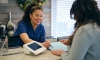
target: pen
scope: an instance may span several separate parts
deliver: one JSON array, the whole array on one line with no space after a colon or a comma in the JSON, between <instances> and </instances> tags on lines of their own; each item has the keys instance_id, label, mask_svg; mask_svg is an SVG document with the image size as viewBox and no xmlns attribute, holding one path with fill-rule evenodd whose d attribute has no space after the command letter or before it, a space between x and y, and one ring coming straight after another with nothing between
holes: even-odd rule
<instances>
[{"instance_id":1,"label":"pen","mask_svg":"<svg viewBox=\"0 0 100 60\"><path fill-rule=\"evenodd\" d=\"M16 53L4 54L3 56L13 55L22 53L24 52L16 52Z\"/></svg>"},{"instance_id":2,"label":"pen","mask_svg":"<svg viewBox=\"0 0 100 60\"><path fill-rule=\"evenodd\" d=\"M50 47L49 49L48 47L47 49L51 51ZM53 46L51 44L50 46L53 48Z\"/></svg>"},{"instance_id":3,"label":"pen","mask_svg":"<svg viewBox=\"0 0 100 60\"><path fill-rule=\"evenodd\" d=\"M53 46L51 44L50 46L53 48Z\"/></svg>"},{"instance_id":4,"label":"pen","mask_svg":"<svg viewBox=\"0 0 100 60\"><path fill-rule=\"evenodd\" d=\"M53 46L51 44L50 46L53 48ZM42 37L40 37L43 39L46 39ZM46 42L49 42L47 39Z\"/></svg>"}]
</instances>

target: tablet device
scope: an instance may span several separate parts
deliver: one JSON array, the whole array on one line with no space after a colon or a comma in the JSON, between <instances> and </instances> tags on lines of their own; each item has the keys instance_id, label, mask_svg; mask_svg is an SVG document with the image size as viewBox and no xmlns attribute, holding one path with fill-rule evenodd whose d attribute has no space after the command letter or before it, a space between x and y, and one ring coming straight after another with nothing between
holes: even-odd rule
<instances>
[{"instance_id":1,"label":"tablet device","mask_svg":"<svg viewBox=\"0 0 100 60\"><path fill-rule=\"evenodd\" d=\"M35 41L28 43L23 45L24 51L24 53L29 54L32 52L33 54L37 55L41 53L47 49L47 48L42 45L39 43Z\"/></svg>"}]
</instances>

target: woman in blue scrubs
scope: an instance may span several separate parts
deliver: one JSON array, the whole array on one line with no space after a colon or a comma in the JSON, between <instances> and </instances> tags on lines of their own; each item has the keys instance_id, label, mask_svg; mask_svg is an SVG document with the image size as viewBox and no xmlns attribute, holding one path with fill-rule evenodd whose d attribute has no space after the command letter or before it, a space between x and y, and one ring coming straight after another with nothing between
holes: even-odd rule
<instances>
[{"instance_id":1,"label":"woman in blue scrubs","mask_svg":"<svg viewBox=\"0 0 100 60\"><path fill-rule=\"evenodd\" d=\"M34 41L40 42L42 45L48 48L50 46L50 42L49 41L45 41L45 31L44 27L41 23L43 18L43 12L42 8L34 4L30 4L32 5L29 5L26 9L23 17L21 21L18 22L18 25L16 30L14 34L15 39L15 43L14 46L23 46L23 44L28 43Z\"/></svg>"}]
</instances>

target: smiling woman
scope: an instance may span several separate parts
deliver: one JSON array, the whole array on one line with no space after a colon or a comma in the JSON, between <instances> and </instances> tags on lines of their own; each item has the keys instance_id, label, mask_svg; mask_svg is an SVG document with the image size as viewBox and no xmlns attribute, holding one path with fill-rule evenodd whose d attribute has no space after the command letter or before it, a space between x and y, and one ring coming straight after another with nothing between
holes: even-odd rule
<instances>
[{"instance_id":1,"label":"smiling woman","mask_svg":"<svg viewBox=\"0 0 100 60\"><path fill-rule=\"evenodd\" d=\"M43 16L43 11L40 7L36 6L32 7L30 11L30 15L31 23L35 31L37 26L38 25L42 22L42 17L43 19L42 14ZM36 9L35 12L34 11L33 13L34 9Z\"/></svg>"},{"instance_id":2,"label":"smiling woman","mask_svg":"<svg viewBox=\"0 0 100 60\"><path fill-rule=\"evenodd\" d=\"M24 13L24 15L21 21L18 22L18 26L14 34L15 39L16 41L15 42L15 46L24 46L22 45L30 42L36 41L40 43L44 46L48 48L50 46L50 42L49 41L45 41L45 30L43 25L41 24L43 16L41 15L43 15L43 11L41 7L35 4L30 4L26 9Z\"/></svg>"}]
</instances>

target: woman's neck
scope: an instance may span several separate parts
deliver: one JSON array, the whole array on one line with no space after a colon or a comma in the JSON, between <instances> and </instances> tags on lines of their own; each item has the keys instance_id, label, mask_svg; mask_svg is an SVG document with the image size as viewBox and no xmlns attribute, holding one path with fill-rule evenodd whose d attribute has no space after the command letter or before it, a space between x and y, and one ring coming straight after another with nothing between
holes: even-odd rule
<instances>
[{"instance_id":1,"label":"woman's neck","mask_svg":"<svg viewBox=\"0 0 100 60\"><path fill-rule=\"evenodd\" d=\"M31 22L33 29L36 30L37 26L38 25L34 24Z\"/></svg>"}]
</instances>

